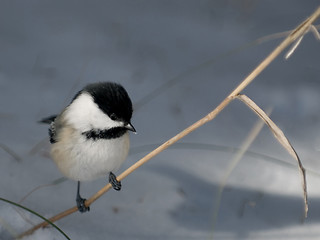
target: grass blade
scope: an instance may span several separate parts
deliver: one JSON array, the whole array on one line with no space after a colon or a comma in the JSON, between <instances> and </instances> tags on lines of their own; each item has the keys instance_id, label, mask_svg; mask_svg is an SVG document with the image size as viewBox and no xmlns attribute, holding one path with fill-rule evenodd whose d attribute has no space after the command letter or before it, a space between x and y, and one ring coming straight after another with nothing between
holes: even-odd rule
<instances>
[{"instance_id":1,"label":"grass blade","mask_svg":"<svg viewBox=\"0 0 320 240\"><path fill-rule=\"evenodd\" d=\"M305 168L303 166L300 159L295 150L287 138L282 131L270 118L265 112L248 97L245 95L240 94L236 96L236 97L244 103L252 110L265 122L272 132L275 137L279 142L289 153L293 158L297 160L299 170L302 180L302 184L304 200L304 217L307 218L308 208L307 187L306 180Z\"/></svg>"},{"instance_id":2,"label":"grass blade","mask_svg":"<svg viewBox=\"0 0 320 240\"><path fill-rule=\"evenodd\" d=\"M46 218L34 211L17 203L14 202L0 197L0 200L15 206L23 209L37 216L43 220L45 221L52 226L62 234L66 239L70 240L70 238L58 227L53 223Z\"/></svg>"},{"instance_id":3,"label":"grass blade","mask_svg":"<svg viewBox=\"0 0 320 240\"><path fill-rule=\"evenodd\" d=\"M215 230L215 228L219 213L219 209L221 204L222 197L224 189L231 174L249 148L260 132L263 126L264 126L264 122L260 120L254 125L254 126L244 141L239 149L236 153L232 160L229 164L221 182L219 185L218 193L217 194L215 203L213 216L212 233L212 240Z\"/></svg>"}]
</instances>

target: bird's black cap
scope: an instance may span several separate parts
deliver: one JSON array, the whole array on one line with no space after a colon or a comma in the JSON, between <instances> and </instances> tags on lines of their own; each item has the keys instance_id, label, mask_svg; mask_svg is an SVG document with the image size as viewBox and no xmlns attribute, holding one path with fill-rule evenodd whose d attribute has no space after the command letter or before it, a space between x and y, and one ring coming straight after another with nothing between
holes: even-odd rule
<instances>
[{"instance_id":1,"label":"bird's black cap","mask_svg":"<svg viewBox=\"0 0 320 240\"><path fill-rule=\"evenodd\" d=\"M132 108L132 103L128 94L126 90L119 84L111 82L101 82L99 83L94 83L88 85L75 96L76 99L82 92L87 92L93 97L94 101L102 111L106 114L113 120L124 121L125 123L129 123L132 116L133 109Z\"/></svg>"}]
</instances>

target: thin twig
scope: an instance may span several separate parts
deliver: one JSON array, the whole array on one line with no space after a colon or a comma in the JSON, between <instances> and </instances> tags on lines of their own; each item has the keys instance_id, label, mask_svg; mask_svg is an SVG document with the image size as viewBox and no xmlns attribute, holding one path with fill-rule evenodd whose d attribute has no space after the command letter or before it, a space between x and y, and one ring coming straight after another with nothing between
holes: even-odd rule
<instances>
[{"instance_id":1,"label":"thin twig","mask_svg":"<svg viewBox=\"0 0 320 240\"><path fill-rule=\"evenodd\" d=\"M319 17L320 13L320 6L309 18L308 18L292 31L290 35L283 40L252 72L217 106L214 110L207 115L190 126L175 136L164 143L141 159L119 175L117 179L120 181L147 162L152 158L157 155L164 150L187 135L206 123L214 119L234 98L237 95L255 79L281 52L298 38L302 36L314 21ZM95 194L85 202L86 206L89 206L95 201L99 198L111 188L111 184L107 184L102 188ZM54 222L77 211L77 207L73 207L49 219L50 221ZM43 222L22 234L21 236L30 234L36 230L40 228L49 225L45 222Z\"/></svg>"}]
</instances>

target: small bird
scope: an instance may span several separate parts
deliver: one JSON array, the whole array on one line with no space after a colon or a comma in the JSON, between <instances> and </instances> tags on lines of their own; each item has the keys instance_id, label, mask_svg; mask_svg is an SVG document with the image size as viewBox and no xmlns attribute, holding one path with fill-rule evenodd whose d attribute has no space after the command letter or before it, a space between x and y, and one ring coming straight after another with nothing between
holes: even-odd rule
<instances>
[{"instance_id":1,"label":"small bird","mask_svg":"<svg viewBox=\"0 0 320 240\"><path fill-rule=\"evenodd\" d=\"M85 199L80 196L80 182L92 180L108 175L108 180L114 189L118 191L121 189L121 182L117 180L116 176L113 172L118 170L127 157L130 144L128 131L137 132L130 121L132 116L132 103L125 89L120 84L109 82L101 82L88 85L77 93L69 105L58 115L51 116L43 119L39 122L50 124L49 133L51 148L50 154L60 171L67 177L78 182L76 201L79 212L85 212L91 209L85 206Z\"/></svg>"}]
</instances>

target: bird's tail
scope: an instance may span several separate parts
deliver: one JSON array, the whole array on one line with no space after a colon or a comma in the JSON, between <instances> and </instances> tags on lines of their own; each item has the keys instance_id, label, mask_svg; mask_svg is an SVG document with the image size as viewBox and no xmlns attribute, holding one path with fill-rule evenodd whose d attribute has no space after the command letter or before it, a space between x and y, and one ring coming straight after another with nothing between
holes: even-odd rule
<instances>
[{"instance_id":1,"label":"bird's tail","mask_svg":"<svg viewBox=\"0 0 320 240\"><path fill-rule=\"evenodd\" d=\"M54 121L57 116L58 115L52 115L46 118L40 119L42 120L38 121L39 123L50 124L53 122L54 122Z\"/></svg>"}]
</instances>

